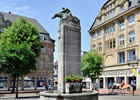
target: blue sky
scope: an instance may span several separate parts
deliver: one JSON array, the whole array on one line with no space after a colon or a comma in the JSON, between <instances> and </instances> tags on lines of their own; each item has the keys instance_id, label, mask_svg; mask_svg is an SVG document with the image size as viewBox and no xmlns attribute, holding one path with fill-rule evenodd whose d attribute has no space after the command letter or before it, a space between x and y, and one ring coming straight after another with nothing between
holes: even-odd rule
<instances>
[{"instance_id":1,"label":"blue sky","mask_svg":"<svg viewBox=\"0 0 140 100\"><path fill-rule=\"evenodd\" d=\"M81 50L85 51L89 51L90 43L89 36L90 38L88 31L94 21L100 10L103 5L107 0L0 0L0 11L7 12L11 11L12 13L22 15L28 17L34 18L38 20L43 27L49 32L52 39L56 40L55 45L54 61L58 60L58 43L57 39L58 25L59 18L52 20L51 18L54 14L59 12L62 11L62 7L65 7L70 9L73 15L78 17L80 19L81 23L81 31L82 35L81 40L82 38L81 44L82 46Z\"/></svg>"}]
</instances>

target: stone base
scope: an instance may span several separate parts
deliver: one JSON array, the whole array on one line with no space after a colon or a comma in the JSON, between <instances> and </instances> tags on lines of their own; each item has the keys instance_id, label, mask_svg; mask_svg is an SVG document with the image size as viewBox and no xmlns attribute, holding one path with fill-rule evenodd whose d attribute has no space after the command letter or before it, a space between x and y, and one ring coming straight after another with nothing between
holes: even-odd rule
<instances>
[{"instance_id":1,"label":"stone base","mask_svg":"<svg viewBox=\"0 0 140 100\"><path fill-rule=\"evenodd\" d=\"M66 93L82 93L82 83L80 82L74 83L70 82L72 83L66 83Z\"/></svg>"},{"instance_id":2,"label":"stone base","mask_svg":"<svg viewBox=\"0 0 140 100\"><path fill-rule=\"evenodd\" d=\"M40 100L98 100L98 92L93 92L95 93L91 92L93 93L78 93L70 94L56 93L50 93L46 91L42 92L40 92Z\"/></svg>"}]
</instances>

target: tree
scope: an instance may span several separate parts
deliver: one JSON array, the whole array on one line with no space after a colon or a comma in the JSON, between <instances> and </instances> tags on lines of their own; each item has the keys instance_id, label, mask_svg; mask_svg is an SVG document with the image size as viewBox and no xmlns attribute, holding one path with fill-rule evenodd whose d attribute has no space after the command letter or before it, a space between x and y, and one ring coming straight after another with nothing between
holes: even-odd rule
<instances>
[{"instance_id":1,"label":"tree","mask_svg":"<svg viewBox=\"0 0 140 100\"><path fill-rule=\"evenodd\" d=\"M39 33L37 29L31 23L24 19L24 17L21 17L11 25L12 26L7 28L9 29L5 29L4 33L2 33L0 43L0 71L1 71L6 74L9 74L13 79L13 87L12 91L14 91L15 87L15 81L17 77L17 85L18 85L18 78L21 77L26 74L30 73L31 70L35 70L36 68L35 63L36 65L36 57L38 57L40 53L41 43ZM18 97L18 94L15 96ZM18 90L18 86L17 86L17 90Z\"/></svg>"},{"instance_id":2,"label":"tree","mask_svg":"<svg viewBox=\"0 0 140 100\"><path fill-rule=\"evenodd\" d=\"M92 81L99 77L101 75L102 69L101 64L102 66L103 59L103 55L99 55L94 49L93 51L91 51L82 56L81 61L83 75L86 76L90 77L92 80Z\"/></svg>"}]
</instances>

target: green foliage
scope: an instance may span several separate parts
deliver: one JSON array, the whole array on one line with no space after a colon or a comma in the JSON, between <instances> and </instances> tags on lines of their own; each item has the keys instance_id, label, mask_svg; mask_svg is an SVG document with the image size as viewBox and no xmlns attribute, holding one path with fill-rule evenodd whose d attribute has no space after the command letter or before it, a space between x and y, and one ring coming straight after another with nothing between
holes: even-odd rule
<instances>
[{"instance_id":1,"label":"green foliage","mask_svg":"<svg viewBox=\"0 0 140 100\"><path fill-rule=\"evenodd\" d=\"M34 51L33 53L29 47L28 47L26 43L24 43L22 44L17 46L15 45L8 45L8 47L4 45L5 46L1 45L0 46L0 70L4 73L10 74L10 76L22 76L22 75L30 73L30 70L35 70L36 68L35 64L36 62Z\"/></svg>"},{"instance_id":2,"label":"green foliage","mask_svg":"<svg viewBox=\"0 0 140 100\"><path fill-rule=\"evenodd\" d=\"M35 62L36 64L36 57L38 57L40 53L41 45L41 43L39 33L35 26L34 26L28 21L22 17L16 21L7 29L5 29L4 33L1 34L0 45L0 71L4 73L12 75L10 76L13 77L18 77L23 75L26 74L30 73L30 70L32 70L36 69Z\"/></svg>"},{"instance_id":3,"label":"green foliage","mask_svg":"<svg viewBox=\"0 0 140 100\"><path fill-rule=\"evenodd\" d=\"M36 68L36 57L38 57L40 53L41 45L41 43L39 33L37 29L28 21L23 18L25 17L22 17L20 18L12 24L12 26L7 29L5 29L4 33L1 34L0 45L0 72L2 72L6 74L9 74L13 79L13 85L14 85L16 77L18 79L21 75L21 77L26 74L30 73L31 70L35 70ZM18 97L18 81L17 82L16 97ZM13 86L13 90L11 91L14 91L14 87L16 86Z\"/></svg>"},{"instance_id":4,"label":"green foliage","mask_svg":"<svg viewBox=\"0 0 140 100\"><path fill-rule=\"evenodd\" d=\"M64 80L68 82L74 82L79 81L80 82L85 78L81 75L68 74L70 75L66 76Z\"/></svg>"},{"instance_id":5,"label":"green foliage","mask_svg":"<svg viewBox=\"0 0 140 100\"><path fill-rule=\"evenodd\" d=\"M84 76L87 76L91 78L91 79L95 79L99 77L101 75L102 69L101 64L102 66L103 59L103 55L99 55L94 49L93 51L91 51L87 53L83 56L82 55L81 61L82 71Z\"/></svg>"},{"instance_id":6,"label":"green foliage","mask_svg":"<svg viewBox=\"0 0 140 100\"><path fill-rule=\"evenodd\" d=\"M18 20L12 23L12 26L8 27L8 29L5 29L4 33L1 36L0 45L6 45L4 44L10 45L8 44L18 45L23 44L21 43L26 42L29 47L31 48L32 52L34 52L37 58L40 54L40 51L41 47L40 49L41 45L40 38L39 34L40 34L35 26L34 26L28 21L23 17L20 17Z\"/></svg>"}]
</instances>

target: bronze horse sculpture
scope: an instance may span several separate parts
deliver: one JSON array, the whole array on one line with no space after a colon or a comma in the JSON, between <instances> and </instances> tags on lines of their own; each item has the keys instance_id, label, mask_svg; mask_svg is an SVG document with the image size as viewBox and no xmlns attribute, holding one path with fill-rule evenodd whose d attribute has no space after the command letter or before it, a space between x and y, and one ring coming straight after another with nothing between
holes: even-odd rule
<instances>
[{"instance_id":1,"label":"bronze horse sculpture","mask_svg":"<svg viewBox=\"0 0 140 100\"><path fill-rule=\"evenodd\" d=\"M66 19L72 21L76 23L80 23L80 21L77 17L72 15L71 11L67 8L63 8L65 7L61 8L64 10L54 15L52 18L53 19L57 17L61 18L62 19Z\"/></svg>"}]
</instances>

